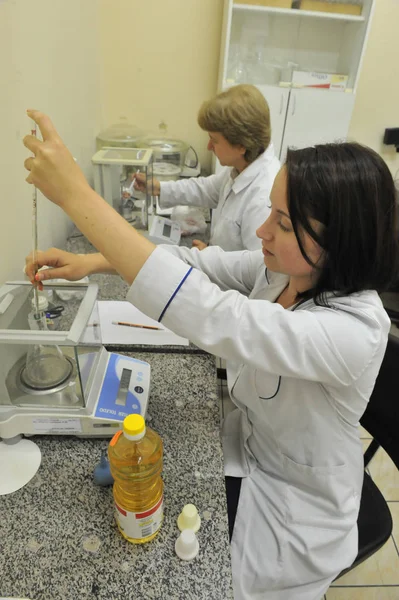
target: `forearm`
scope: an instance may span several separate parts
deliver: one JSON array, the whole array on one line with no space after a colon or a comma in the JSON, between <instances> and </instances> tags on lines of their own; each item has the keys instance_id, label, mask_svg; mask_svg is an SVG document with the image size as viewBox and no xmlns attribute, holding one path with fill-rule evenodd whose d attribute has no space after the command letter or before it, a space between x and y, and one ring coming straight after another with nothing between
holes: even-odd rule
<instances>
[{"instance_id":1,"label":"forearm","mask_svg":"<svg viewBox=\"0 0 399 600\"><path fill-rule=\"evenodd\" d=\"M194 206L208 208L214 208L218 205L219 196L220 182L218 177L213 175L209 177L192 178L185 180L162 182L160 186L160 193L159 202L162 209L179 205Z\"/></svg>"},{"instance_id":2,"label":"forearm","mask_svg":"<svg viewBox=\"0 0 399 600\"><path fill-rule=\"evenodd\" d=\"M141 235L97 194L88 185L63 202L62 208L80 230L95 247L102 256L95 255L90 264L91 272L118 272L130 285L134 280L137 274L156 246Z\"/></svg>"},{"instance_id":3,"label":"forearm","mask_svg":"<svg viewBox=\"0 0 399 600\"><path fill-rule=\"evenodd\" d=\"M112 266L106 258L100 253L82 254L86 263L88 275L95 274L117 274L117 272Z\"/></svg>"}]
</instances>

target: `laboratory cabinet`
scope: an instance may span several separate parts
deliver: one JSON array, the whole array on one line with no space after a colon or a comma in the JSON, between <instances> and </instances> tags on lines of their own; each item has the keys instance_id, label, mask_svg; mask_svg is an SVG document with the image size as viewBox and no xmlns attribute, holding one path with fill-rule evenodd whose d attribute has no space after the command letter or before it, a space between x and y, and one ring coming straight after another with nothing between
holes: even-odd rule
<instances>
[{"instance_id":1,"label":"laboratory cabinet","mask_svg":"<svg viewBox=\"0 0 399 600\"><path fill-rule=\"evenodd\" d=\"M247 0L241 3L225 0L218 84L220 91L240 83L251 83L259 88L269 103L272 127L272 138L277 156L284 160L288 146L303 147L317 143L346 139L354 105L358 81L374 7L375 0L341 0L340 5L333 0L320 0L316 2L288 0L280 1L272 0ZM300 7L317 7L319 10L305 10ZM331 10L346 10L348 6L348 12L324 12Z\"/></svg>"},{"instance_id":2,"label":"laboratory cabinet","mask_svg":"<svg viewBox=\"0 0 399 600\"><path fill-rule=\"evenodd\" d=\"M328 93L324 90L306 88L289 90L271 86L258 86L268 102L272 119L272 139L276 154L283 161L285 160L287 148L291 146L296 148L334 141L342 141L346 139L351 117L355 96L351 94L335 92Z\"/></svg>"}]
</instances>

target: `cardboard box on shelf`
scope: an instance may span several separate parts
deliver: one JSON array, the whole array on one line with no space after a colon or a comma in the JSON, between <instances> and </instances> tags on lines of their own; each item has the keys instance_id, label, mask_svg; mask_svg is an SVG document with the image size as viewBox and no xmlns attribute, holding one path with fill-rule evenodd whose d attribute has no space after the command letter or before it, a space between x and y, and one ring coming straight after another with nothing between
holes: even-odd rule
<instances>
[{"instance_id":1,"label":"cardboard box on shelf","mask_svg":"<svg viewBox=\"0 0 399 600\"><path fill-rule=\"evenodd\" d=\"M347 14L356 16L360 16L362 13L362 4L353 4L342 2L330 2L327 0L300 0L300 9L304 10L320 12L325 12Z\"/></svg>"},{"instance_id":2,"label":"cardboard box on shelf","mask_svg":"<svg viewBox=\"0 0 399 600\"><path fill-rule=\"evenodd\" d=\"M292 83L294 87L311 87L323 89L328 89L338 91L345 91L348 81L348 75L325 73L295 70L293 72Z\"/></svg>"},{"instance_id":3,"label":"cardboard box on shelf","mask_svg":"<svg viewBox=\"0 0 399 600\"><path fill-rule=\"evenodd\" d=\"M262 6L268 7L283 8L292 8L292 0L234 0L234 4L242 4Z\"/></svg>"}]
</instances>

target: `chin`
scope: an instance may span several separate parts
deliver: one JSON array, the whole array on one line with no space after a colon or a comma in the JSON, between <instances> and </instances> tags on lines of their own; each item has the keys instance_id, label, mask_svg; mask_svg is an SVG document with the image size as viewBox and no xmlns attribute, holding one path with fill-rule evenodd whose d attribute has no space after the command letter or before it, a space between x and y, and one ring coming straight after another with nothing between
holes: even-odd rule
<instances>
[{"instance_id":1,"label":"chin","mask_svg":"<svg viewBox=\"0 0 399 600\"><path fill-rule=\"evenodd\" d=\"M269 269L274 272L279 273L283 272L281 271L280 271L277 264L274 256L264 256L264 263L268 269Z\"/></svg>"}]
</instances>

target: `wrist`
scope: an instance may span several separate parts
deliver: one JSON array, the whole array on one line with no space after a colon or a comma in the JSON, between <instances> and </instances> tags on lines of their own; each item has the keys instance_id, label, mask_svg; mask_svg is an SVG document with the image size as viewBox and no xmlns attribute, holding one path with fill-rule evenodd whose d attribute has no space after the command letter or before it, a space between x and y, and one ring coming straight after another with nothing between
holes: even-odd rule
<instances>
[{"instance_id":1,"label":"wrist","mask_svg":"<svg viewBox=\"0 0 399 600\"><path fill-rule=\"evenodd\" d=\"M94 191L85 179L82 181L74 182L72 186L68 187L66 186L63 194L61 194L57 200L56 204L63 210L67 213L72 210L79 206L81 202L84 202Z\"/></svg>"},{"instance_id":2,"label":"wrist","mask_svg":"<svg viewBox=\"0 0 399 600\"><path fill-rule=\"evenodd\" d=\"M103 259L102 255L97 253L92 253L83 256L84 269L87 275L97 274L102 272L102 259Z\"/></svg>"}]
</instances>

